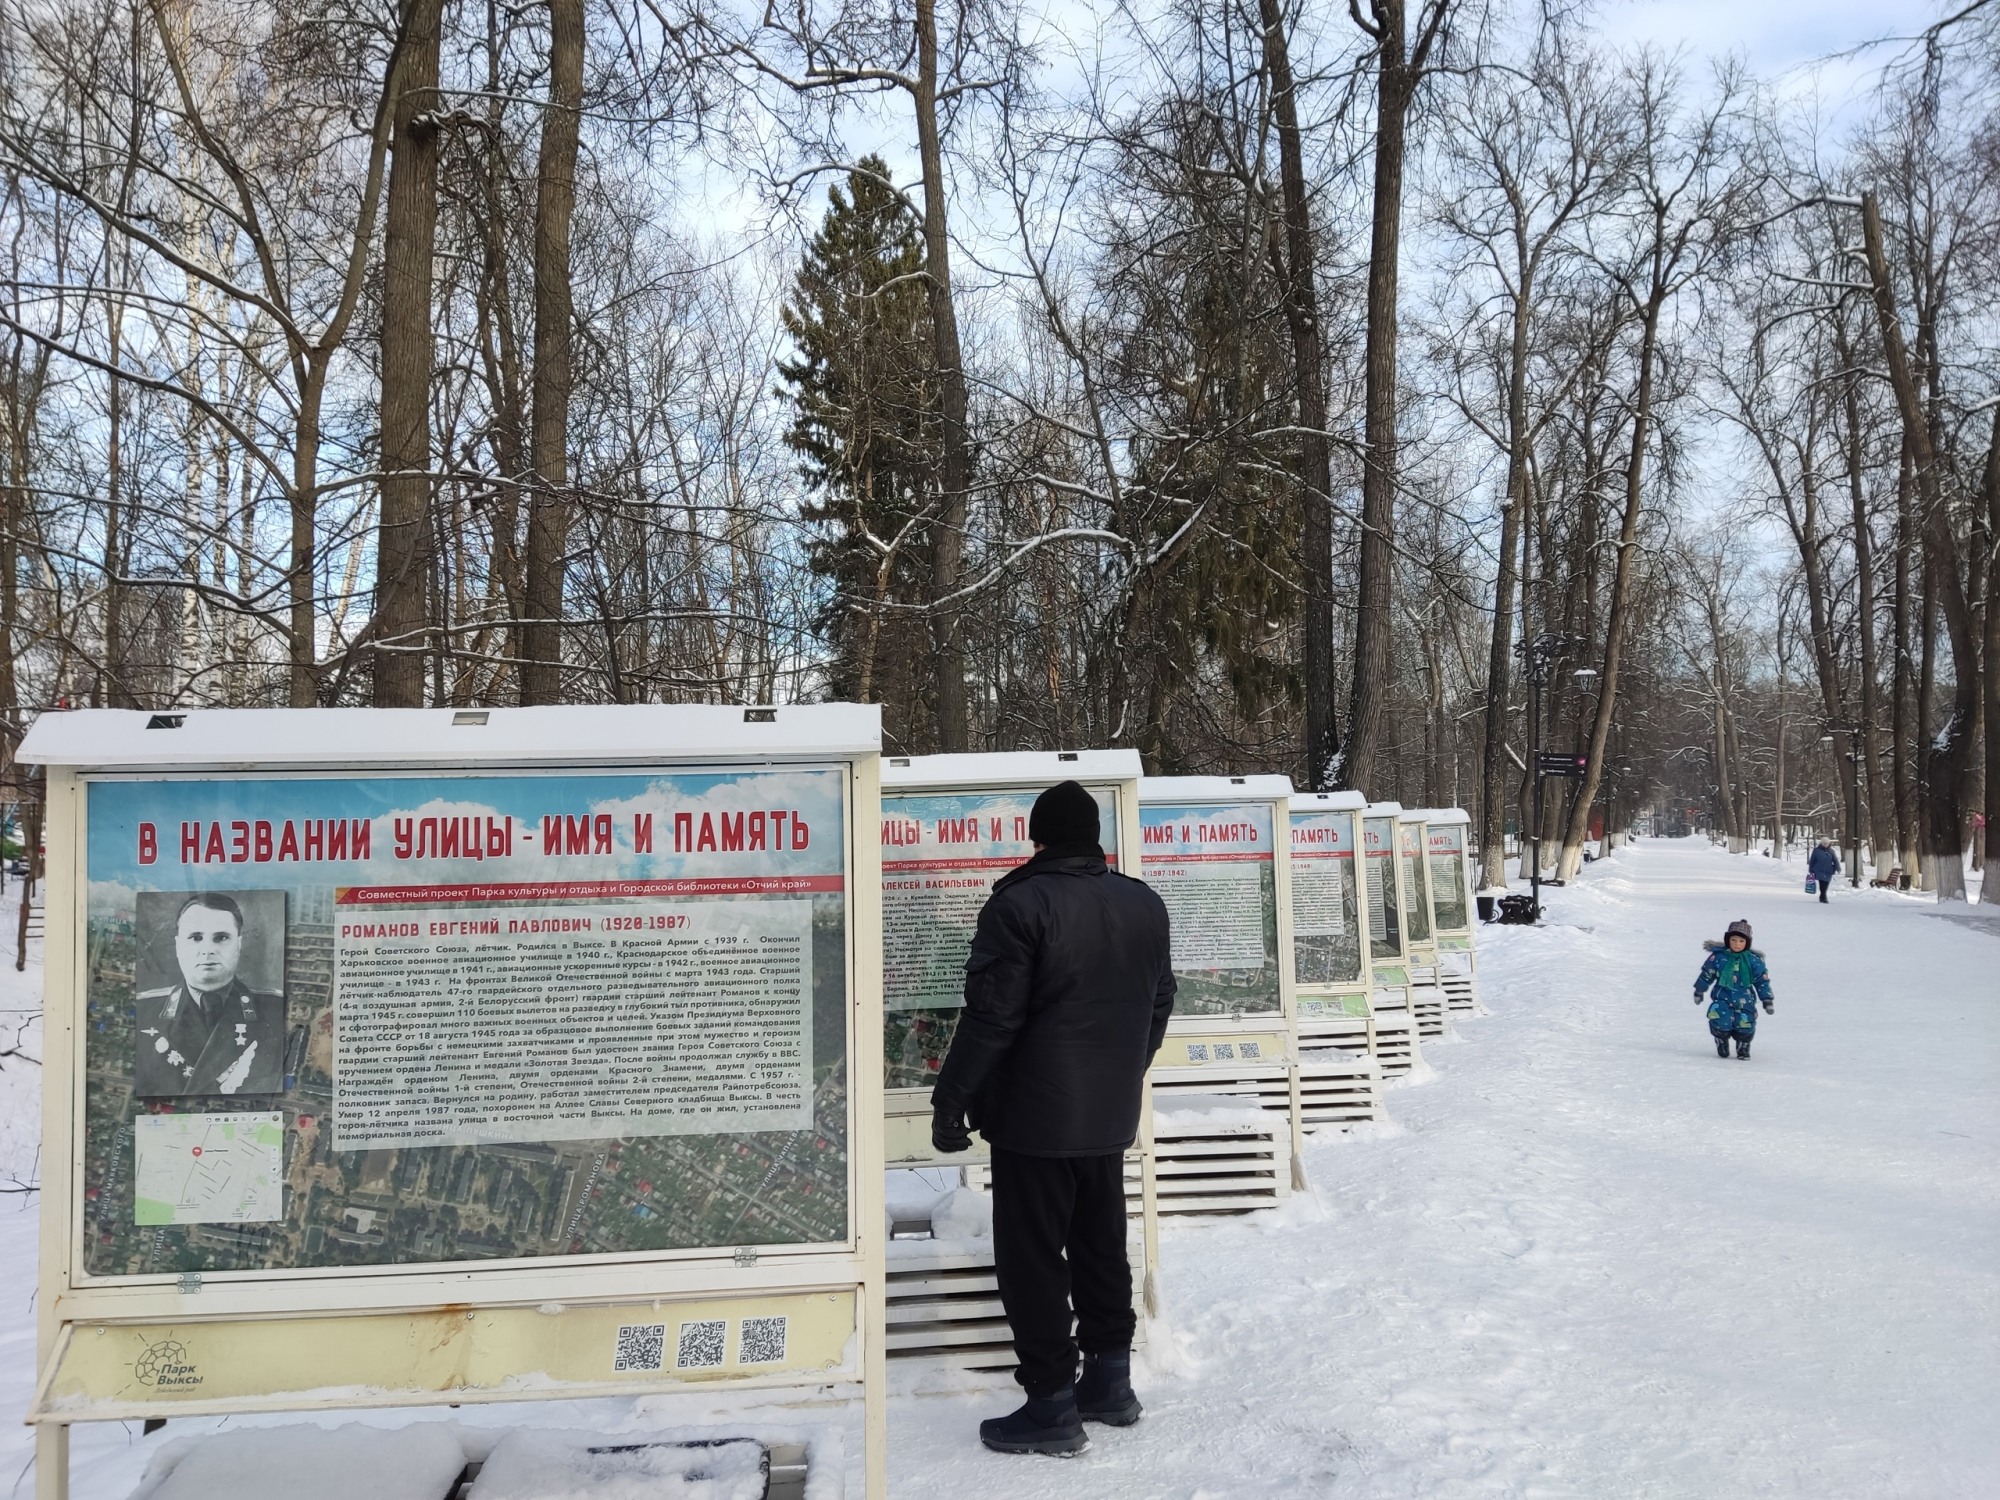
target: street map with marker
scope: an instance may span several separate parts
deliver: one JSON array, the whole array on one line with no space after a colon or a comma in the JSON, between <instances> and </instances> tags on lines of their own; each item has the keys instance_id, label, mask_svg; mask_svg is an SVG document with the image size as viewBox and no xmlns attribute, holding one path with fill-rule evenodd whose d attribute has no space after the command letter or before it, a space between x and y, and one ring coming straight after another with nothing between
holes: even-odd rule
<instances>
[{"instance_id":1,"label":"street map with marker","mask_svg":"<svg viewBox=\"0 0 2000 1500\"><path fill-rule=\"evenodd\" d=\"M135 1120L135 1223L149 1225L276 1221L282 1217L283 1118L280 1112L259 1113L143 1115Z\"/></svg>"}]
</instances>

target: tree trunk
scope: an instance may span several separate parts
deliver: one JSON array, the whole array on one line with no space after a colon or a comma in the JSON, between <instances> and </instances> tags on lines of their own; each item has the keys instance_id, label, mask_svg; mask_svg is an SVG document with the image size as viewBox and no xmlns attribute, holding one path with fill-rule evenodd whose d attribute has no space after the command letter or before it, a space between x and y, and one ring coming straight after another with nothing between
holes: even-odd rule
<instances>
[{"instance_id":1,"label":"tree trunk","mask_svg":"<svg viewBox=\"0 0 2000 1500\"><path fill-rule=\"evenodd\" d=\"M1272 79L1272 108L1279 139L1285 246L1279 282L1292 346L1299 429L1299 480L1302 492L1301 560L1304 617L1303 668L1305 773L1311 790L1324 790L1336 784L1335 769L1339 746L1335 709L1332 482L1323 337L1317 287L1317 257L1295 89L1280 0L1259 0L1265 57Z\"/></svg>"},{"instance_id":2,"label":"tree trunk","mask_svg":"<svg viewBox=\"0 0 2000 1500\"><path fill-rule=\"evenodd\" d=\"M1857 616L1860 647L1860 711L1863 730L1862 753L1870 841L1876 866L1881 869L1885 857L1893 861L1895 844L1893 806L1883 784L1879 697L1879 664L1875 616L1877 605L1872 519L1867 507L1863 474L1863 448L1857 379L1850 378L1844 382L1843 404L1846 423L1846 446L1858 597ZM1843 335L1835 346L1843 369L1853 370L1853 356Z\"/></svg>"},{"instance_id":3,"label":"tree trunk","mask_svg":"<svg viewBox=\"0 0 2000 1500\"><path fill-rule=\"evenodd\" d=\"M319 691L316 632L317 564L317 464L327 353L316 352L299 361L305 372L300 384L298 415L295 420L293 478L289 501L290 541L287 578L288 600L288 698L290 707L319 707Z\"/></svg>"},{"instance_id":4,"label":"tree trunk","mask_svg":"<svg viewBox=\"0 0 2000 1500\"><path fill-rule=\"evenodd\" d=\"M1914 484L1909 449L1906 441L1899 462L1892 609L1892 622L1895 635L1891 684L1891 762L1896 830L1895 859L1903 875L1914 880L1918 871L1913 753L1917 732L1913 719L1914 660L1912 650L1914 624L1910 561L1914 546Z\"/></svg>"},{"instance_id":5,"label":"tree trunk","mask_svg":"<svg viewBox=\"0 0 2000 1500\"><path fill-rule=\"evenodd\" d=\"M516 322L507 232L508 215L503 191L511 172L503 124L502 36L496 0L488 0L486 24L486 127L480 139L483 208L480 218L482 264L475 299L483 371L493 412L493 451L500 478L488 511L491 545L485 603L500 604L509 623L504 635L504 660L494 665L486 694L497 699L525 656L521 623L526 615L520 526L524 482L529 478L529 423L523 394L522 355Z\"/></svg>"},{"instance_id":6,"label":"tree trunk","mask_svg":"<svg viewBox=\"0 0 2000 1500\"><path fill-rule=\"evenodd\" d=\"M1984 874L1981 890L1981 904L2000 905L2000 835L2000 408L1996 408L1984 484L1989 544L1987 571L1984 661L1986 774L1984 808Z\"/></svg>"},{"instance_id":7,"label":"tree trunk","mask_svg":"<svg viewBox=\"0 0 2000 1500\"><path fill-rule=\"evenodd\" d=\"M1480 888L1505 888L1504 828L1507 730L1510 710L1515 551L1527 497L1529 435L1527 429L1526 396L1531 284L1525 273L1515 301L1508 373L1508 471L1496 568L1494 617L1488 664L1488 692L1481 765Z\"/></svg>"},{"instance_id":8,"label":"tree trunk","mask_svg":"<svg viewBox=\"0 0 2000 1500\"><path fill-rule=\"evenodd\" d=\"M417 707L424 703L424 661L421 648L428 621L427 592L430 570L430 397L433 369L431 303L438 202L438 93L442 0L415 0L409 13L395 104L384 225L380 414L382 471L371 652L374 706Z\"/></svg>"},{"instance_id":9,"label":"tree trunk","mask_svg":"<svg viewBox=\"0 0 2000 1500\"><path fill-rule=\"evenodd\" d=\"M20 539L24 535L31 502L31 451L29 437L29 398L18 362L5 389L8 447L6 483L0 490L0 715L4 715L4 725L0 725L0 771L12 771L13 754L24 727L19 703L16 654L18 641L19 607Z\"/></svg>"},{"instance_id":10,"label":"tree trunk","mask_svg":"<svg viewBox=\"0 0 2000 1500\"><path fill-rule=\"evenodd\" d=\"M540 139L534 233L534 337L530 453L533 475L526 541L521 699L524 705L557 703L562 692L562 639L569 509L567 450L569 406L574 381L570 244L580 126L585 39L584 0L550 0L550 83Z\"/></svg>"},{"instance_id":11,"label":"tree trunk","mask_svg":"<svg viewBox=\"0 0 2000 1500\"><path fill-rule=\"evenodd\" d=\"M1614 570L1596 705L1584 776L1579 783L1564 840L1558 872L1560 879L1571 879L1580 867L1589 827L1590 810L1602 781L1602 762L1616 705L1623 637L1630 608L1629 587L1641 513L1646 442L1649 434L1658 328L1666 290L1657 281L1645 309L1638 360L1638 385L1634 404L1622 524Z\"/></svg>"},{"instance_id":12,"label":"tree trunk","mask_svg":"<svg viewBox=\"0 0 2000 1500\"><path fill-rule=\"evenodd\" d=\"M1788 854L1783 834L1784 824L1783 811L1786 786L1786 758L1787 728L1786 708L1787 686L1782 643L1782 625L1780 625L1780 657L1777 690L1777 706L1775 730L1774 778L1771 819L1772 857L1785 862Z\"/></svg>"},{"instance_id":13,"label":"tree trunk","mask_svg":"<svg viewBox=\"0 0 2000 1500\"><path fill-rule=\"evenodd\" d=\"M1927 587L1941 609L1952 656L1955 695L1951 716L1926 757L1924 790L1939 899L1964 899L1960 802L1962 778L1977 715L1978 645L1969 602L1960 576L1956 545L1942 493L1942 480L1929 426L1902 333L1875 194L1862 194L1864 249L1885 357L1915 469L1921 512L1921 535Z\"/></svg>"},{"instance_id":14,"label":"tree trunk","mask_svg":"<svg viewBox=\"0 0 2000 1500\"><path fill-rule=\"evenodd\" d=\"M1370 257L1368 266L1364 385L1364 456L1352 690L1347 743L1338 780L1343 787L1366 789L1375 778L1392 661L1392 615L1397 457L1397 355L1400 224L1408 110L1420 75L1421 59L1408 49L1405 0L1376 0L1377 104Z\"/></svg>"},{"instance_id":15,"label":"tree trunk","mask_svg":"<svg viewBox=\"0 0 2000 1500\"><path fill-rule=\"evenodd\" d=\"M1935 850L1931 822L1933 812L1932 787L1936 742L1930 728L1935 716L1936 658L1936 610L1934 577L1929 567L1922 567L1918 613L1919 660L1915 704L1915 721L1918 737L1914 760L1917 824L1919 888L1935 890L1937 873L1932 857Z\"/></svg>"},{"instance_id":16,"label":"tree trunk","mask_svg":"<svg viewBox=\"0 0 2000 1500\"><path fill-rule=\"evenodd\" d=\"M103 701L107 707L128 709L138 707L129 685L124 637L125 584L124 554L130 545L124 531L123 381L114 373L108 378L106 432L105 584L103 606L103 660L101 673L105 686ZM114 296L108 314L108 362L115 371L122 363L123 302ZM9 675L13 672L11 637L4 647ZM8 587L12 589L19 556L8 569ZM24 465L26 457L25 430L16 435L23 445L19 453ZM17 552L18 541L10 535L8 552ZM25 507L16 514L25 520Z\"/></svg>"},{"instance_id":17,"label":"tree trunk","mask_svg":"<svg viewBox=\"0 0 2000 1500\"><path fill-rule=\"evenodd\" d=\"M940 602L961 586L972 467L968 429L968 401L950 269L944 173L937 100L938 66L936 0L915 0L918 72L915 108L924 191L924 237L934 353L939 379L941 459L939 518L933 532L930 623L935 673L937 750L948 753L970 750L970 729L960 605Z\"/></svg>"}]
</instances>

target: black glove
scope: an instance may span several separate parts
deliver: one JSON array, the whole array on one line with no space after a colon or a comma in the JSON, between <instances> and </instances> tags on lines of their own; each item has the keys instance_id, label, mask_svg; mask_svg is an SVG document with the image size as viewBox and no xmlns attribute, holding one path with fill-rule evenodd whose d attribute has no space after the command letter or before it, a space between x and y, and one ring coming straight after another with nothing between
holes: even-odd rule
<instances>
[{"instance_id":1,"label":"black glove","mask_svg":"<svg viewBox=\"0 0 2000 1500\"><path fill-rule=\"evenodd\" d=\"M1701 992L1697 991L1693 996L1694 1003L1701 1004L1705 997Z\"/></svg>"},{"instance_id":2,"label":"black glove","mask_svg":"<svg viewBox=\"0 0 2000 1500\"><path fill-rule=\"evenodd\" d=\"M1774 1001L1767 1001L1762 1002L1764 1012L1768 1015L1774 1014Z\"/></svg>"},{"instance_id":3,"label":"black glove","mask_svg":"<svg viewBox=\"0 0 2000 1500\"><path fill-rule=\"evenodd\" d=\"M940 1104L934 1107L931 1137L934 1148L939 1152L947 1155L965 1152L970 1149L971 1139L962 1108Z\"/></svg>"}]
</instances>

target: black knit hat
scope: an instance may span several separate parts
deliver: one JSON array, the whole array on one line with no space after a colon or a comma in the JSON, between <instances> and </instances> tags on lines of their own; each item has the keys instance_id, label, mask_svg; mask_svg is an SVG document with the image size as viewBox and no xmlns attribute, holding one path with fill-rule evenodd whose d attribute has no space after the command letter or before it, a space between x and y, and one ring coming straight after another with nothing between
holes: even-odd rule
<instances>
[{"instance_id":1,"label":"black knit hat","mask_svg":"<svg viewBox=\"0 0 2000 1500\"><path fill-rule=\"evenodd\" d=\"M1073 779L1052 786L1039 795L1032 808L1029 823L1029 837L1032 842L1048 846L1098 842L1100 835L1100 815L1096 801L1088 791Z\"/></svg>"}]
</instances>

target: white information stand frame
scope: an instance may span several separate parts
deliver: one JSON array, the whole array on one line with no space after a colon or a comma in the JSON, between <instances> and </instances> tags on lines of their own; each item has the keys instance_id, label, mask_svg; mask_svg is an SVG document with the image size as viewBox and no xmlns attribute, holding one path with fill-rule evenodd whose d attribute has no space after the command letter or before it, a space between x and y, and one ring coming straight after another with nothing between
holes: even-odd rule
<instances>
[{"instance_id":1,"label":"white information stand frame","mask_svg":"<svg viewBox=\"0 0 2000 1500\"><path fill-rule=\"evenodd\" d=\"M1293 787L1288 777L1277 775L1145 777L1138 783L1142 822L1145 810L1259 804L1269 817L1274 886L1279 1008L1276 1014L1176 1015L1152 1069L1156 1083L1185 1084L1198 1074L1205 1092L1263 1097L1269 1089L1245 1080L1249 1073L1268 1075L1273 1064L1284 1069L1291 1144L1291 1186L1297 1190L1306 1187L1303 1166L1304 1126L1300 1088L1296 990L1292 930L1289 813ZM1259 1057L1254 1069L1236 1057L1226 1061L1213 1056L1219 1042L1238 1054L1246 1041L1256 1046ZM1144 847L1139 873L1143 879Z\"/></svg>"},{"instance_id":2,"label":"white information stand frame","mask_svg":"<svg viewBox=\"0 0 2000 1500\"><path fill-rule=\"evenodd\" d=\"M866 1495L887 1496L879 854L879 708L855 705L766 708L644 705L474 710L191 710L184 714L99 710L44 715L25 739L19 759L48 768L44 1135L35 1425L38 1500L66 1500L69 1426L77 1421L664 1393L718 1384L758 1388L858 1381L863 1386ZM86 1275L84 1252L85 795L90 781L591 773L672 774L812 767L844 774L847 1028L847 1238L843 1241L416 1264L108 1277ZM788 1308L802 1332L818 1328L821 1359L802 1348L761 1374L744 1365L718 1373L618 1375L598 1346L633 1316L729 1318ZM167 1336L227 1394L131 1392L133 1359L113 1346ZM260 1372L294 1363L302 1339L349 1375L321 1389L257 1385ZM603 1367L604 1380L563 1374Z\"/></svg>"},{"instance_id":3,"label":"white information stand frame","mask_svg":"<svg viewBox=\"0 0 2000 1500\"><path fill-rule=\"evenodd\" d=\"M1455 1013L1477 1012L1476 907L1470 840L1470 813L1462 808L1424 810L1427 824L1426 857L1433 903L1433 931L1438 951L1439 981L1446 989L1448 1008ZM1437 893L1451 855L1458 856L1466 920L1462 926L1445 927L1438 918ZM1454 966L1463 962L1462 974Z\"/></svg>"},{"instance_id":4,"label":"white information stand frame","mask_svg":"<svg viewBox=\"0 0 2000 1500\"><path fill-rule=\"evenodd\" d=\"M1370 1085L1414 1070L1422 1058L1413 1018L1404 1010L1393 1010L1385 1017L1378 1012L1364 867L1361 863L1361 817L1368 800L1361 792L1343 791L1294 793L1289 802L1289 820L1293 830L1307 830L1329 818L1341 819L1345 829L1343 841L1355 854L1357 965L1354 976L1326 983L1299 981L1297 988L1297 1024L1302 1069L1310 1073L1339 1057L1361 1054L1373 1060L1377 1071ZM1301 1093L1308 1116L1324 1113L1315 1095L1326 1085L1302 1079ZM1302 833L1294 831L1289 839L1295 871L1300 861L1328 857L1325 852L1300 851ZM1297 931L1293 931L1296 970Z\"/></svg>"},{"instance_id":5,"label":"white information stand frame","mask_svg":"<svg viewBox=\"0 0 2000 1500\"><path fill-rule=\"evenodd\" d=\"M1117 823L1117 870L1136 875L1141 838L1138 809L1141 763L1137 750L979 752L883 758L881 780L886 820L898 796L1006 793L1031 796L1068 779L1112 797ZM931 1089L901 1087L884 1090L886 1158L889 1167L979 1167L991 1158L986 1143L975 1133L970 1152L946 1157L931 1147ZM1159 1217L1152 1134L1151 1088L1142 1102L1140 1133L1132 1151L1139 1156L1142 1193L1141 1240L1144 1264L1139 1283L1145 1313L1158 1315Z\"/></svg>"},{"instance_id":6,"label":"white information stand frame","mask_svg":"<svg viewBox=\"0 0 2000 1500\"><path fill-rule=\"evenodd\" d=\"M1369 943L1371 1000L1378 1008L1403 1009L1415 1015L1411 990L1409 937L1403 915L1408 905L1398 838L1398 824L1403 810L1399 802L1366 803L1359 814L1363 859L1381 857L1373 852L1378 841L1386 840L1388 851L1386 877L1394 883L1392 892L1385 889L1385 905L1392 905L1396 915L1396 954L1380 957L1373 952L1378 937L1371 924L1366 924ZM1365 900L1366 865L1362 873Z\"/></svg>"},{"instance_id":7,"label":"white information stand frame","mask_svg":"<svg viewBox=\"0 0 2000 1500\"><path fill-rule=\"evenodd\" d=\"M1404 916L1413 1010L1442 1037L1448 1028L1449 1006L1440 979L1438 964L1439 944L1428 857L1428 809L1404 809L1398 816L1398 869L1403 882ZM1414 888L1410 877L1413 864L1421 875L1421 890ZM1424 937L1415 937L1415 920L1419 915L1424 922Z\"/></svg>"}]
</instances>

